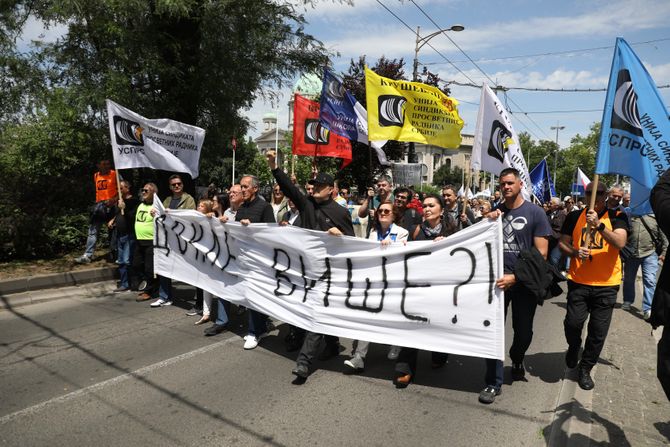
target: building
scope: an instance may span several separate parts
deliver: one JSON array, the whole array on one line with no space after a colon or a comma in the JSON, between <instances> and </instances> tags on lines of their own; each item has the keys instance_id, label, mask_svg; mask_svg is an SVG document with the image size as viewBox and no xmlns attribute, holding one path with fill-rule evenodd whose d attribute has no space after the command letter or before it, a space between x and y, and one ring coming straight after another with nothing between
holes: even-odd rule
<instances>
[{"instance_id":1,"label":"building","mask_svg":"<svg viewBox=\"0 0 670 447\"><path fill-rule=\"evenodd\" d=\"M278 128L277 121L277 113L272 112L264 114L263 119L263 132L254 141L256 144L259 151L264 155L269 149L276 150L278 146L282 146L282 142L286 139L290 132Z\"/></svg>"},{"instance_id":2,"label":"building","mask_svg":"<svg viewBox=\"0 0 670 447\"><path fill-rule=\"evenodd\" d=\"M423 183L432 184L434 173L444 165L446 165L451 169L458 168L466 170L470 167L470 161L474 140L474 135L463 134L461 144L459 148L453 149L444 148L436 146L416 143L415 148L419 165L423 164L427 167L423 171Z\"/></svg>"}]
</instances>

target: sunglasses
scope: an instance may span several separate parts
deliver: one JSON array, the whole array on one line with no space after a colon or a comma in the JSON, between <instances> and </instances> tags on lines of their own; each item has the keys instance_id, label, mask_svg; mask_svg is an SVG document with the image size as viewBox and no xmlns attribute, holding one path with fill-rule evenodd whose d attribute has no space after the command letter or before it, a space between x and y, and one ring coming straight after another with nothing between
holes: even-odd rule
<instances>
[{"instance_id":1,"label":"sunglasses","mask_svg":"<svg viewBox=\"0 0 670 447\"><path fill-rule=\"evenodd\" d=\"M408 197L406 196L396 196L396 199L399 200L408 200Z\"/></svg>"},{"instance_id":2,"label":"sunglasses","mask_svg":"<svg viewBox=\"0 0 670 447\"><path fill-rule=\"evenodd\" d=\"M182 186L182 183L173 183L169 186L173 187Z\"/></svg>"},{"instance_id":3,"label":"sunglasses","mask_svg":"<svg viewBox=\"0 0 670 447\"><path fill-rule=\"evenodd\" d=\"M392 210L390 209L379 209L378 213L381 215L387 215L392 213Z\"/></svg>"},{"instance_id":4,"label":"sunglasses","mask_svg":"<svg viewBox=\"0 0 670 447\"><path fill-rule=\"evenodd\" d=\"M144 193L148 193L151 191L148 189L142 189L141 192Z\"/></svg>"}]
</instances>

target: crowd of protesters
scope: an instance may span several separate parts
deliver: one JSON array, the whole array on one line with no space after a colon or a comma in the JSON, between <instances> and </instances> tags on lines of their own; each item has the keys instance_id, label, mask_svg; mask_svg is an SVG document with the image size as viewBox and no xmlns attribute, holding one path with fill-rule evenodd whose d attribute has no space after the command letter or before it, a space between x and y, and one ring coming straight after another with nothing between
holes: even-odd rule
<instances>
[{"instance_id":1,"label":"crowd of protesters","mask_svg":"<svg viewBox=\"0 0 670 447\"><path fill-rule=\"evenodd\" d=\"M585 197L595 196L594 209L588 209L574 197L554 198L542 205L524 199L519 172L509 167L499 174L499 187L491 197L466 199L458 196L458 188L446 184L439 194L417 192L403 186L394 188L391 178L382 174L368 189L357 194L347 185L320 171L303 186L280 169L271 150L267 155L269 169L276 181L264 198L257 175L243 174L238 183L222 191L211 185L198 201L184 191L184 183L178 173L169 177L170 195L163 200L164 209L193 209L222 223L276 223L325 232L334 237L349 236L375 240L384 245L410 243L417 240L438 241L485 219L501 219L503 223L503 247L504 275L496 280L496 286L505 291L505 317L511 304L513 340L509 353L512 364L512 380L522 380L525 375L524 357L532 342L534 317L537 307L546 298L560 294L557 284L567 280L567 308L564 324L566 343L565 363L568 368L578 368L578 385L587 391L596 386L590 374L605 343L618 291L623 281L623 309L631 312L635 299L635 278L641 267L643 282L641 313L645 320L651 319L657 269L663 262L668 241L653 213L640 216L631 214L630 197L618 184L607 189L602 183L587 185ZM139 200L134 196L132 184L124 179L116 184L116 176L108 161L102 161L95 176L97 196L85 252L76 262L89 263L103 222L115 231L114 246L121 278L115 293L138 292L137 301L151 301L151 307L169 307L174 300L171 279L153 273L153 220L158 213L152 204L159 188L151 181L141 187ZM298 384L306 381L313 369L315 360L326 360L339 356L343 349L337 337L309 332L290 325L285 341L287 352L299 351L293 373ZM215 336L228 329L232 305L197 287L195 306L187 315L200 316L195 325L211 323L204 331L204 336ZM388 359L395 362L394 384L399 388L408 387L418 372L418 349L389 346ZM244 338L244 349L255 349L273 327L268 317L254 310L237 307L235 313L248 315L248 333ZM484 386L479 396L480 403L490 404L500 395L503 381L503 361L487 359ZM353 343L352 355L344 362L345 374L364 373L369 341L358 340ZM441 368L448 362L449 353L432 352L430 367ZM539 269L553 279L552 283L539 285L532 273ZM589 319L585 342L581 330Z\"/></svg>"}]
</instances>

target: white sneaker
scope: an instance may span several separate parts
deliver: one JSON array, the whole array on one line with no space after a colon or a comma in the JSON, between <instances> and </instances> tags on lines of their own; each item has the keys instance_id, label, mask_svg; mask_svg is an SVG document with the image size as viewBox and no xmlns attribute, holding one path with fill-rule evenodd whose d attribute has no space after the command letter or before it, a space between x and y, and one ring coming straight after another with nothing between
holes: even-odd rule
<instances>
[{"instance_id":1,"label":"white sneaker","mask_svg":"<svg viewBox=\"0 0 670 447\"><path fill-rule=\"evenodd\" d=\"M160 298L150 304L150 307L155 307L153 308L159 307L168 306L172 305L172 301L165 300L165 299Z\"/></svg>"},{"instance_id":2,"label":"white sneaker","mask_svg":"<svg viewBox=\"0 0 670 447\"><path fill-rule=\"evenodd\" d=\"M645 321L650 319L651 315L651 311L649 310L647 310L643 312L643 318Z\"/></svg>"},{"instance_id":3,"label":"white sneaker","mask_svg":"<svg viewBox=\"0 0 670 447\"><path fill-rule=\"evenodd\" d=\"M362 357L358 355L354 355L352 358L344 361L344 365L351 369L352 371L359 372L364 370L364 361Z\"/></svg>"},{"instance_id":4,"label":"white sneaker","mask_svg":"<svg viewBox=\"0 0 670 447\"><path fill-rule=\"evenodd\" d=\"M395 346L391 346L388 353L387 358L390 360L397 360L398 357L401 349L401 347Z\"/></svg>"},{"instance_id":5,"label":"white sneaker","mask_svg":"<svg viewBox=\"0 0 670 447\"><path fill-rule=\"evenodd\" d=\"M250 350L255 349L258 345L261 339L267 337L269 333L264 333L257 336L252 335L254 334L248 334L248 335L244 337L245 342L243 346L245 350Z\"/></svg>"}]
</instances>

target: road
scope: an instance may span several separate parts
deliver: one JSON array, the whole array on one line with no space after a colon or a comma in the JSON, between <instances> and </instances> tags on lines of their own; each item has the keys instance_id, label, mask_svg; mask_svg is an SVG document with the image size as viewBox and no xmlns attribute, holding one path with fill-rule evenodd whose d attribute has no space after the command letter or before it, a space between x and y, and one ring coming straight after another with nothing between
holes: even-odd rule
<instances>
[{"instance_id":1,"label":"road","mask_svg":"<svg viewBox=\"0 0 670 447\"><path fill-rule=\"evenodd\" d=\"M328 362L317 362L318 368L303 386L291 384L295 353L286 353L282 342L287 330L282 323L253 351L242 350L247 318L232 319L231 331L215 337L203 337L203 326L194 326L195 317L185 316L185 304L156 309L135 301L132 294L112 295L113 283L101 283L94 287L62 289L63 299L0 311L0 440L4 445L41 446L117 445L354 446L435 446L544 445L561 421L552 423L563 385L565 343L562 328L565 295L548 302L536 312L534 339L526 360L527 381L511 384L509 359L506 363L506 385L494 404L485 407L476 400L483 385L484 362L480 359L452 355L445 368L431 371L429 354L420 353L417 381L404 390L395 389L391 382L393 363L386 359L387 346L372 345L364 374L355 377L342 374L347 352ZM179 286L178 297L192 299L192 288ZM511 318L507 322L507 339L509 347ZM349 349L352 341L342 340Z\"/></svg>"}]
</instances>

